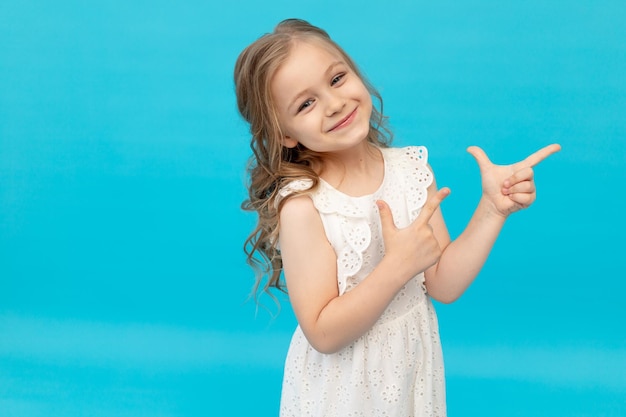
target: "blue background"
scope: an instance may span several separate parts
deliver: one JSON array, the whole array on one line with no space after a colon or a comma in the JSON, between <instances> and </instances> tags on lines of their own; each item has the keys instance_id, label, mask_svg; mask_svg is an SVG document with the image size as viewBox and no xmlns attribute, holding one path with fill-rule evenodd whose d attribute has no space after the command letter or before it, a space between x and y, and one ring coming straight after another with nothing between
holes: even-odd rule
<instances>
[{"instance_id":1,"label":"blue background","mask_svg":"<svg viewBox=\"0 0 626 417\"><path fill-rule=\"evenodd\" d=\"M532 208L511 217L479 279L456 304L437 305L447 368L449 416L626 416L626 264L623 252L626 137L626 4L622 1L408 1L288 2L128 1L26 0L0 3L0 415L4 417L67 416L277 416L283 360L295 321L284 296L280 315L269 298L262 299L269 312L246 300L253 278L240 249L256 218L240 210L248 151L248 131L236 112L231 69L240 50L285 17L302 17L326 29L349 52L382 93L398 145L427 144L438 181L454 191L442 206L452 235L459 235L480 195L478 169L465 147L479 144L497 164L515 162L548 143L561 142L564 150L537 166L538 200Z\"/></svg>"}]
</instances>

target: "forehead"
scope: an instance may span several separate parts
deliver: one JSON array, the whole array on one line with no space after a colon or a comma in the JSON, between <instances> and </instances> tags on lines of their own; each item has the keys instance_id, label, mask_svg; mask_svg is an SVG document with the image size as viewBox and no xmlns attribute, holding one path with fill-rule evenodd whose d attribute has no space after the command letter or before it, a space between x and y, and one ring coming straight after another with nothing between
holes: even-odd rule
<instances>
[{"instance_id":1,"label":"forehead","mask_svg":"<svg viewBox=\"0 0 626 417\"><path fill-rule=\"evenodd\" d=\"M272 93L277 98L283 97L287 95L299 93L294 89L303 89L323 79L327 70L332 66L338 64L348 65L345 59L339 51L331 45L319 40L301 40L294 41L285 60L278 67L271 80Z\"/></svg>"}]
</instances>

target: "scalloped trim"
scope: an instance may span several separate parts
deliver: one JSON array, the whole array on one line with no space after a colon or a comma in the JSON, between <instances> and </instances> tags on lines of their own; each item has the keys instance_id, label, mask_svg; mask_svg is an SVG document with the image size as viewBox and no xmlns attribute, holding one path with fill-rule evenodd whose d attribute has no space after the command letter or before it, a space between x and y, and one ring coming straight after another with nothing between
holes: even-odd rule
<instances>
[{"instance_id":1,"label":"scalloped trim","mask_svg":"<svg viewBox=\"0 0 626 417\"><path fill-rule=\"evenodd\" d=\"M335 214L339 216L340 232L326 230L326 235L334 246L342 248L337 252L337 274L339 293L343 294L346 290L349 278L357 274L363 266L363 255L371 243L372 233L368 220L370 214L375 208L375 201L390 187L397 187L397 193L403 194L407 206L410 222L414 221L427 199L427 189L433 182L433 175L427 164L428 154L427 149L421 145L402 148L381 148L385 163L385 176L381 188L373 194L360 197L351 197L337 190L323 180L320 181L320 186L312 192L311 197L322 218L325 229L327 222L323 217ZM280 198L277 203L291 193L310 189L312 180L294 180L279 191ZM342 238L344 242L332 242L332 236ZM422 273L421 283L424 288L424 278Z\"/></svg>"},{"instance_id":2,"label":"scalloped trim","mask_svg":"<svg viewBox=\"0 0 626 417\"><path fill-rule=\"evenodd\" d=\"M409 209L410 217L411 222L414 221L427 199L428 195L427 189L433 182L433 175L427 164L428 152L424 146L414 146L410 147L402 148L406 157L398 160L410 179L406 196L407 205Z\"/></svg>"},{"instance_id":3,"label":"scalloped trim","mask_svg":"<svg viewBox=\"0 0 626 417\"><path fill-rule=\"evenodd\" d=\"M309 179L301 179L292 181L287 184L278 191L278 195L276 199L274 204L276 208L284 198L295 192L299 192L308 190L313 186L313 181Z\"/></svg>"}]
</instances>

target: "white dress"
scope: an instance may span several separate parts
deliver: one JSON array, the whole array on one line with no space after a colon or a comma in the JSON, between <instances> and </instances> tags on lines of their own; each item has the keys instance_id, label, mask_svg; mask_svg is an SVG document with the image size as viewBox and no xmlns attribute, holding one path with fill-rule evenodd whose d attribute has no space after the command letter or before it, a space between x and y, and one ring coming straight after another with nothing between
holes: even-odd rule
<instances>
[{"instance_id":1,"label":"white dress","mask_svg":"<svg viewBox=\"0 0 626 417\"><path fill-rule=\"evenodd\" d=\"M446 416L443 361L436 315L425 288L423 274L418 274L403 287L373 327L350 345L333 354L323 354L312 348L299 326L295 331L288 352L285 365L280 411L281 417L309 416L320 417L392 416L403 417ZM385 254L379 215L374 201L382 199L390 205L397 228L405 227L416 218L427 197L427 187L433 182L432 174L427 165L427 152L425 147L381 148L384 159L384 180L376 193L359 197L351 197L337 190L322 180L311 197L321 217L327 237L337 255L338 285L340 295L352 289L368 276ZM297 190L308 189L312 183L305 181L294 181L280 191L283 197Z\"/></svg>"}]
</instances>

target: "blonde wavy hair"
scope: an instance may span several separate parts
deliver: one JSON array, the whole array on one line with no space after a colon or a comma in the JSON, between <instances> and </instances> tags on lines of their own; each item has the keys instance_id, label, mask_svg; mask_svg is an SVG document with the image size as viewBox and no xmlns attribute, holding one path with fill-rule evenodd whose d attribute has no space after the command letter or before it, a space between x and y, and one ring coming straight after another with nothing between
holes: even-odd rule
<instances>
[{"instance_id":1,"label":"blonde wavy hair","mask_svg":"<svg viewBox=\"0 0 626 417\"><path fill-rule=\"evenodd\" d=\"M319 173L314 168L323 168L322 159L324 155L310 150L299 144L294 148L286 148L282 143L283 135L271 91L271 82L276 71L287 59L296 40L315 42L339 54L346 63L363 82L373 98L378 102L378 109L374 105L370 119L370 128L367 141L380 147L387 147L393 138L382 112L382 98L375 88L364 78L356 65L343 49L332 40L326 31L299 19L288 19L279 23L272 33L265 34L243 50L236 61L234 77L238 108L242 116L250 125L252 155L247 168L249 179L247 186L249 196L242 204L243 210L256 212L258 216L257 225L243 245L248 264L255 270L256 278L252 293L256 301L260 291L270 294L271 287L286 292L281 276L282 260L278 246L278 230L279 212L286 199L306 192L295 193L283 199L279 197L279 190L293 180L311 180L313 190L319 182Z\"/></svg>"}]
</instances>

